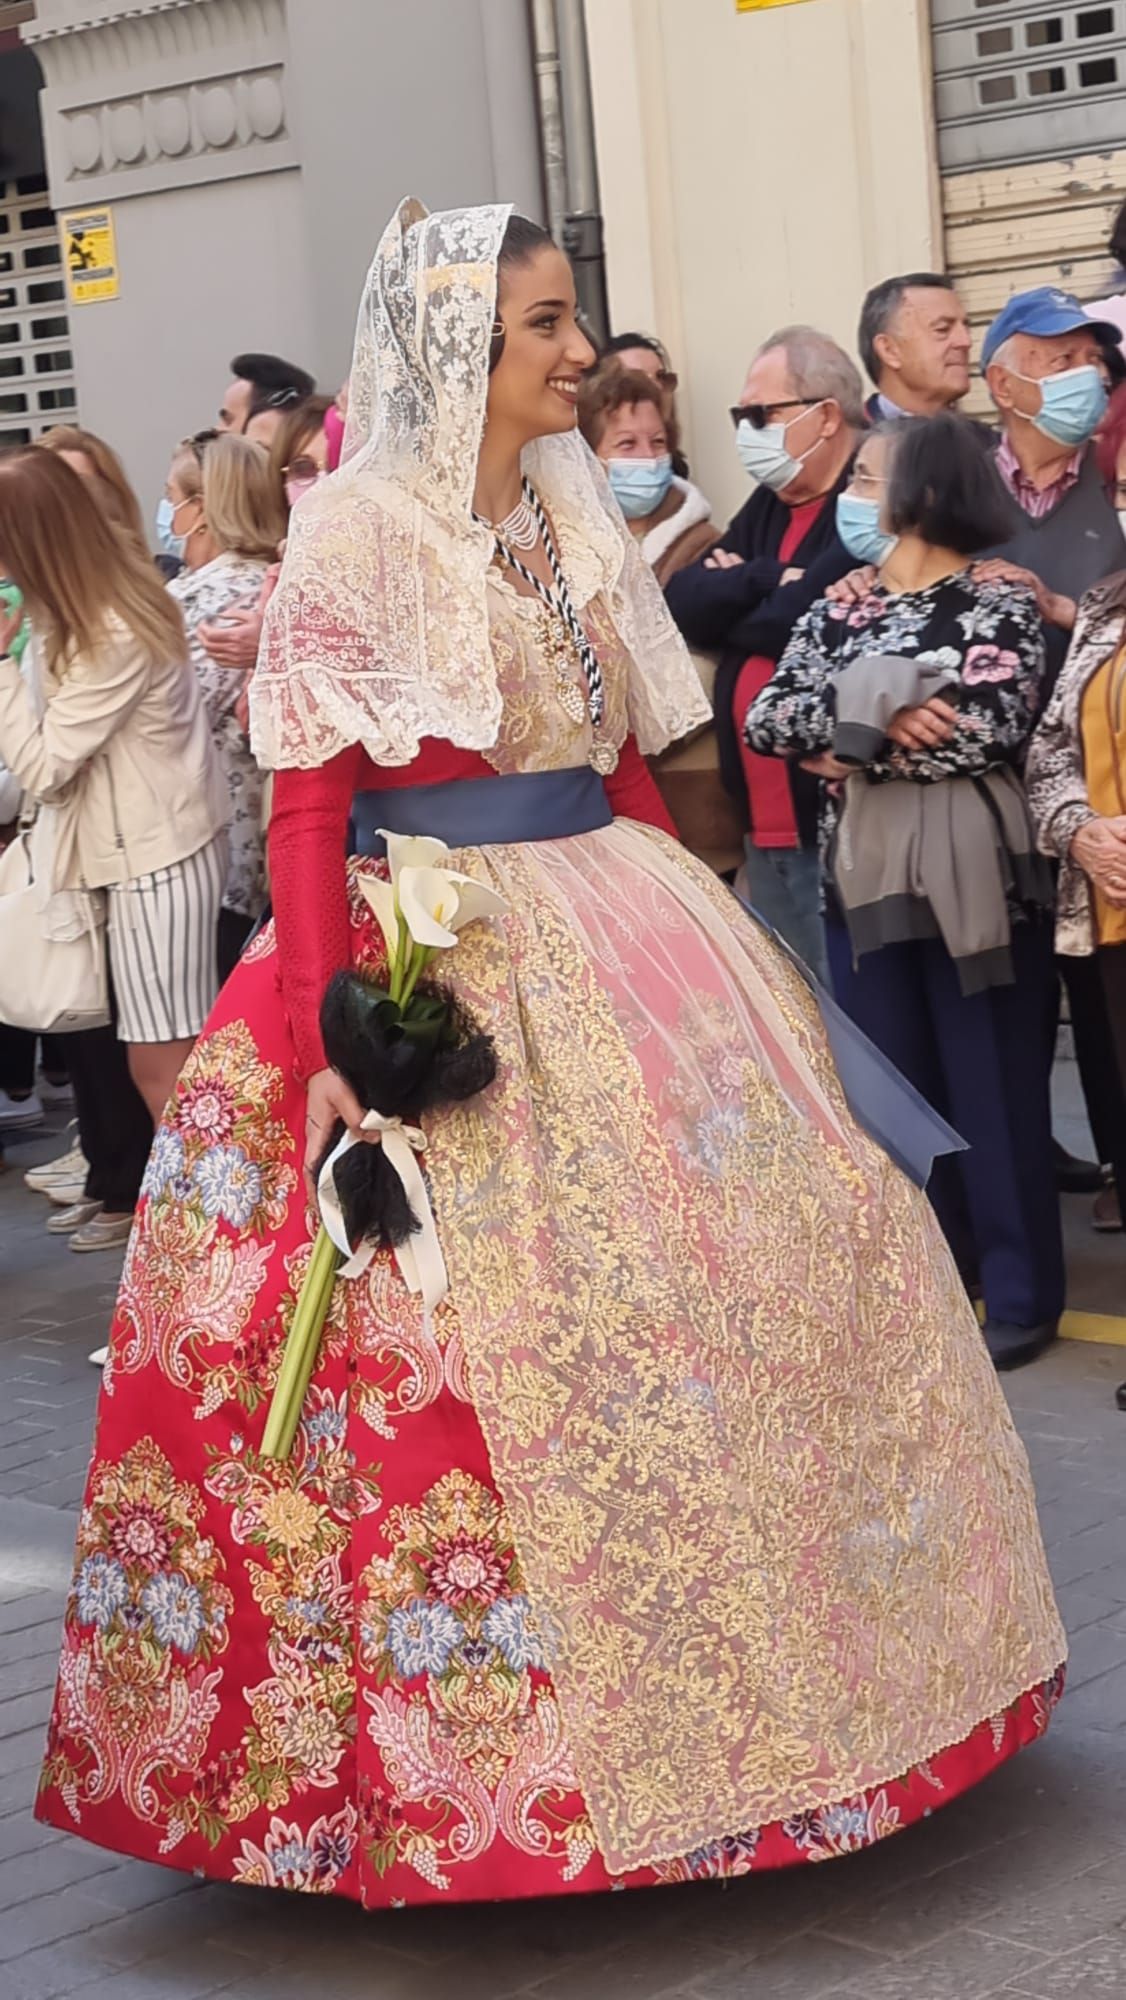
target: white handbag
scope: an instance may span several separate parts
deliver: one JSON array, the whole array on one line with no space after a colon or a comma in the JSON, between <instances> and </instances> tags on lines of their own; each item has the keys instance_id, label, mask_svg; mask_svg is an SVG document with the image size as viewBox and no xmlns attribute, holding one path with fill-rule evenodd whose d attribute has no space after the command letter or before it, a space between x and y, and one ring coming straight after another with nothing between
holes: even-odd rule
<instances>
[{"instance_id":1,"label":"white handbag","mask_svg":"<svg viewBox=\"0 0 1126 2000\"><path fill-rule=\"evenodd\" d=\"M24 828L0 857L0 1022L42 1034L65 1034L107 1025L110 1017L105 941L105 900L101 892L51 890L55 813L45 807L31 826Z\"/></svg>"}]
</instances>

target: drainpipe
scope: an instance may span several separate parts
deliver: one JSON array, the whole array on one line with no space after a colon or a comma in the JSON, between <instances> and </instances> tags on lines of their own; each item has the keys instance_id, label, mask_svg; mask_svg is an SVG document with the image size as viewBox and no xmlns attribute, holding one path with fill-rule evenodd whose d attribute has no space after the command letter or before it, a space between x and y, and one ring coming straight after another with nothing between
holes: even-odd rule
<instances>
[{"instance_id":1,"label":"drainpipe","mask_svg":"<svg viewBox=\"0 0 1126 2000\"><path fill-rule=\"evenodd\" d=\"M606 284L603 220L600 210L597 164L583 0L530 0L545 177L551 225L573 263L580 306L593 335L600 344L608 335L608 304Z\"/></svg>"},{"instance_id":2,"label":"drainpipe","mask_svg":"<svg viewBox=\"0 0 1126 2000\"><path fill-rule=\"evenodd\" d=\"M561 240L568 206L563 108L561 91L560 60L554 0L531 0L531 21L540 133L549 226L554 236Z\"/></svg>"}]
</instances>

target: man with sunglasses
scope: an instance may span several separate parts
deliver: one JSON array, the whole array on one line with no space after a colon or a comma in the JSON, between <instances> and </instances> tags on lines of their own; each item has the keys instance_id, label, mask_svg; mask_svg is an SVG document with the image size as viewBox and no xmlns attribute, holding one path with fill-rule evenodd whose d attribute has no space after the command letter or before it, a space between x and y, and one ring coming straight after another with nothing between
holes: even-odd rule
<instances>
[{"instance_id":1,"label":"man with sunglasses","mask_svg":"<svg viewBox=\"0 0 1126 2000\"><path fill-rule=\"evenodd\" d=\"M710 554L671 577L665 596L688 644L719 655L714 700L722 782L744 815L749 890L754 905L813 969L824 975L816 834L818 782L795 764L756 755L743 744L743 721L751 702L769 680L799 618L826 588L855 565L837 535L834 510L865 422L861 379L853 362L833 340L809 327L790 327L771 337L752 360L739 403L731 409L736 448L755 489Z\"/></svg>"},{"instance_id":2,"label":"man with sunglasses","mask_svg":"<svg viewBox=\"0 0 1126 2000\"><path fill-rule=\"evenodd\" d=\"M277 356L268 354L247 353L236 356L230 364L232 377L219 410L217 429L244 434L252 419L268 411L275 411L279 421L286 411L315 392L315 380L306 371Z\"/></svg>"}]
</instances>

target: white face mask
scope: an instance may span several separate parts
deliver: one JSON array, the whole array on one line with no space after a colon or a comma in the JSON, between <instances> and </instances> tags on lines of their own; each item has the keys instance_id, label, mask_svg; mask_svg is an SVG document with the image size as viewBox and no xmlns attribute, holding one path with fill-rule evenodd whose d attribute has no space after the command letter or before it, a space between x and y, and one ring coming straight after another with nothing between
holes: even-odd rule
<instances>
[{"instance_id":1,"label":"white face mask","mask_svg":"<svg viewBox=\"0 0 1126 2000\"><path fill-rule=\"evenodd\" d=\"M822 440L817 438L804 454L795 458L786 447L786 436L789 429L815 409L823 407L825 399L803 410L785 424L774 422L757 431L748 420L740 422L736 430L736 444L740 459L749 477L776 492L785 491L800 475L803 465Z\"/></svg>"}]
</instances>

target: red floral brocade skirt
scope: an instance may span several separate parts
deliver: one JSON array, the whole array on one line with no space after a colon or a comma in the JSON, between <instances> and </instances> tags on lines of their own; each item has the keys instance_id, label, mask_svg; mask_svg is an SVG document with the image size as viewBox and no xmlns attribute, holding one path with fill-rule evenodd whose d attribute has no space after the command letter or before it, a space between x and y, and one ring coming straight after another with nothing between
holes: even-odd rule
<instances>
[{"instance_id":1,"label":"red floral brocade skirt","mask_svg":"<svg viewBox=\"0 0 1126 2000\"><path fill-rule=\"evenodd\" d=\"M158 1131L123 1278L79 1536L38 1817L104 1847L210 1877L350 1897L368 1905L529 1897L748 1873L846 1854L904 1829L968 1789L1045 1731L1063 1675L1034 1686L952 1744L877 1785L698 1847L672 1859L612 1876L603 1861L511 1524L474 1406L471 1359L454 1309L425 1324L390 1258L378 1257L363 1280L339 1284L294 1457L279 1465L257 1453L280 1352L310 1251L310 1222L299 1175L306 1108L281 999L272 933L265 933L228 983Z\"/></svg>"}]
</instances>

